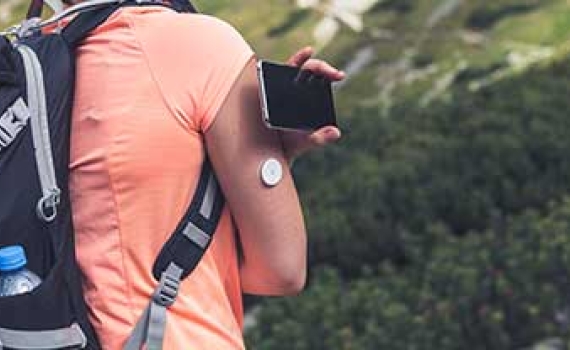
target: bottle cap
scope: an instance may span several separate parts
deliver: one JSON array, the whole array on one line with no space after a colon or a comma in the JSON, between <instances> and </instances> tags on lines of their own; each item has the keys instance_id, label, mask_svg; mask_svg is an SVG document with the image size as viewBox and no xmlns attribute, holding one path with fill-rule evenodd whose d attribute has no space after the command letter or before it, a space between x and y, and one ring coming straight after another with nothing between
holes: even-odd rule
<instances>
[{"instance_id":1,"label":"bottle cap","mask_svg":"<svg viewBox=\"0 0 570 350\"><path fill-rule=\"evenodd\" d=\"M0 271L4 272L11 271L19 269L23 267L27 264L27 259L23 247L19 245L12 246L8 246L0 249Z\"/></svg>"}]
</instances>

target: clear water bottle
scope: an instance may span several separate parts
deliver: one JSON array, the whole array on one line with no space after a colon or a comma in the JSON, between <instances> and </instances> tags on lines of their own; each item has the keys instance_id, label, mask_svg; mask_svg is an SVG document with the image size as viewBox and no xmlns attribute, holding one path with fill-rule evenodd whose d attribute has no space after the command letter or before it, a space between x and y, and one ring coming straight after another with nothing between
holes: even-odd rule
<instances>
[{"instance_id":1,"label":"clear water bottle","mask_svg":"<svg viewBox=\"0 0 570 350\"><path fill-rule=\"evenodd\" d=\"M26 269L27 259L23 247L19 245L2 247L0 250L0 297L12 296L25 293L31 291L41 283L41 279L34 273Z\"/></svg>"}]
</instances>

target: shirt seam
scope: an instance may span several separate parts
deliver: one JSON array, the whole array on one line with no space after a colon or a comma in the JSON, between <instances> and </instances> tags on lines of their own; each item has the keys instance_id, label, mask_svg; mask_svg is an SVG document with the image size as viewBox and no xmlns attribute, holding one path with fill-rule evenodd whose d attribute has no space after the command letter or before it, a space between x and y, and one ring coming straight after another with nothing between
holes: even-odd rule
<instances>
[{"instance_id":1,"label":"shirt seam","mask_svg":"<svg viewBox=\"0 0 570 350\"><path fill-rule=\"evenodd\" d=\"M150 76L161 97L161 99L166 108L175 116L178 112L173 108L171 103L164 91L162 86L152 67L148 56L144 46L142 42L139 38L136 31L136 25L134 22L133 17L131 13L124 13L127 18L129 27L133 35L134 39L140 48L142 54L143 60L146 66ZM196 131L193 129L197 129L194 121L189 117L188 123L183 128L186 132L192 135L192 131Z\"/></svg>"},{"instance_id":2,"label":"shirt seam","mask_svg":"<svg viewBox=\"0 0 570 350\"><path fill-rule=\"evenodd\" d=\"M109 153L113 152L109 150L105 152L105 162L107 171L106 171L109 181L109 186L111 191L111 195L114 205L117 224L117 229L119 241L119 250L122 268L121 274L126 285L127 302L129 306L129 311L131 318L131 323L134 324L137 322L133 300L133 281L127 272L127 266L124 252L125 248L122 230L120 208L118 203L117 194L115 187L115 181L111 169L112 163L111 165Z\"/></svg>"}]
</instances>

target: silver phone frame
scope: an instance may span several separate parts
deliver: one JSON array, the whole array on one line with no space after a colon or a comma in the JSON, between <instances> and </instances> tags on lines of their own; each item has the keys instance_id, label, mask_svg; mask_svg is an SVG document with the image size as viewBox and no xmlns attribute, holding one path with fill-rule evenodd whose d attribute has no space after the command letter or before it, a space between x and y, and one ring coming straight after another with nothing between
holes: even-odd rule
<instances>
[{"instance_id":1,"label":"silver phone frame","mask_svg":"<svg viewBox=\"0 0 570 350\"><path fill-rule=\"evenodd\" d=\"M265 85L263 75L263 66L264 60L258 60L257 65L256 63L257 69L257 74L259 85L259 98L261 103L262 119L267 127L273 127L269 122L269 116L267 100Z\"/></svg>"},{"instance_id":2,"label":"silver phone frame","mask_svg":"<svg viewBox=\"0 0 570 350\"><path fill-rule=\"evenodd\" d=\"M259 85L260 86L259 93L259 98L261 103L262 119L267 128L276 130L293 131L302 133L315 131L313 130L306 130L302 129L290 128L280 126L276 126L270 123L269 110L267 100L267 96L266 91L263 74L263 63L271 63L273 62L261 59L256 63L257 69L257 73Z\"/></svg>"}]
</instances>

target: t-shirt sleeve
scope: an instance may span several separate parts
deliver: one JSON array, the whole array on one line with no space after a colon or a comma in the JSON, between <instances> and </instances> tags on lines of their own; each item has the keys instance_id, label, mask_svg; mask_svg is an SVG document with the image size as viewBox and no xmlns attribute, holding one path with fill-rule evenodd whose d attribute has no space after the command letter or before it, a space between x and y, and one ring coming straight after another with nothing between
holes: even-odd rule
<instances>
[{"instance_id":1,"label":"t-shirt sleeve","mask_svg":"<svg viewBox=\"0 0 570 350\"><path fill-rule=\"evenodd\" d=\"M181 14L169 11L145 20L133 21L138 37L141 43L152 74L168 107L180 122L192 131L205 132L212 123L235 82L247 64L254 56L253 51L241 35L230 24L211 16L191 14Z\"/></svg>"},{"instance_id":2,"label":"t-shirt sleeve","mask_svg":"<svg viewBox=\"0 0 570 350\"><path fill-rule=\"evenodd\" d=\"M203 94L198 104L195 116L195 122L199 127L200 131L205 132L213 122L228 94L249 60L253 57L253 51L240 34L230 25L220 20L212 20L209 31L212 38L212 47L205 64L210 64L209 74L205 82Z\"/></svg>"}]
</instances>

